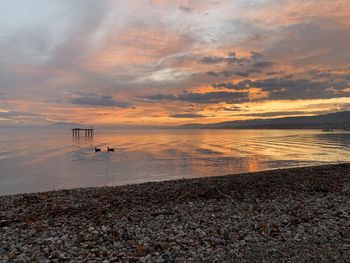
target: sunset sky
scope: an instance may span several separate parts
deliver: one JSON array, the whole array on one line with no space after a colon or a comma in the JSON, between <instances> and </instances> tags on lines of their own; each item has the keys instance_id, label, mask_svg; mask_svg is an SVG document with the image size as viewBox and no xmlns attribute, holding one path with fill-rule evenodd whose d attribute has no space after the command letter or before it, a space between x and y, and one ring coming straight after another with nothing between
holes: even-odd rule
<instances>
[{"instance_id":1,"label":"sunset sky","mask_svg":"<svg viewBox=\"0 0 350 263\"><path fill-rule=\"evenodd\" d=\"M232 120L318 114L350 109L350 0L182 0L103 0L6 0L0 2L0 125L44 125L59 122L69 122L90 125L171 125L189 123L211 123Z\"/></svg>"}]
</instances>

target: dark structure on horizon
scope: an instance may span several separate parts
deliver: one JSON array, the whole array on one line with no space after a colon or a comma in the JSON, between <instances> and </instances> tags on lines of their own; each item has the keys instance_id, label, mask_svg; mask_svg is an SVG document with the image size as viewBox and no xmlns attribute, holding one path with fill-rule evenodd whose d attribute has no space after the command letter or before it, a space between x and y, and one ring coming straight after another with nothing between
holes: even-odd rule
<instances>
[{"instance_id":1,"label":"dark structure on horizon","mask_svg":"<svg viewBox=\"0 0 350 263\"><path fill-rule=\"evenodd\" d=\"M93 136L93 133L94 129L92 128L85 129L81 128L73 128L72 130L72 134L75 138L75 136L80 136L80 131L82 131L85 135L86 137Z\"/></svg>"}]
</instances>

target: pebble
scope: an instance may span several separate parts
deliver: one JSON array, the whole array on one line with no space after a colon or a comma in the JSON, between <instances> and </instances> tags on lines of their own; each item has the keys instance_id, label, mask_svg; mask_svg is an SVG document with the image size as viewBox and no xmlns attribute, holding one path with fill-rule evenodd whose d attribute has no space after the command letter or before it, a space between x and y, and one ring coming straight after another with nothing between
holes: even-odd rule
<instances>
[{"instance_id":1,"label":"pebble","mask_svg":"<svg viewBox=\"0 0 350 263\"><path fill-rule=\"evenodd\" d=\"M101 262L105 263L120 262L237 262L308 262L308 258L316 262L350 262L350 214L349 210L350 190L350 165L344 164L310 168L271 171L252 175L250 174L201 179L172 181L128 186L69 190L49 192L45 194L28 194L12 196L0 196L0 262ZM320 189L328 194L320 196Z\"/></svg>"},{"instance_id":2,"label":"pebble","mask_svg":"<svg viewBox=\"0 0 350 263\"><path fill-rule=\"evenodd\" d=\"M343 237L346 239L350 239L350 227L348 228L343 230Z\"/></svg>"}]
</instances>

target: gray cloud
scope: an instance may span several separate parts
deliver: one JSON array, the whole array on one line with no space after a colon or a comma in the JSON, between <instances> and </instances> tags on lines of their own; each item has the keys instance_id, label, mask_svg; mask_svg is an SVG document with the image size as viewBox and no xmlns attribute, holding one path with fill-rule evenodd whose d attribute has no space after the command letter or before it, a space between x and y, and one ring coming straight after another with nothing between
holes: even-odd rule
<instances>
[{"instance_id":1,"label":"gray cloud","mask_svg":"<svg viewBox=\"0 0 350 263\"><path fill-rule=\"evenodd\" d=\"M231 82L227 82L225 83L219 83L211 85L213 86L213 87L218 89L222 88L231 89L240 89L239 86Z\"/></svg>"},{"instance_id":2,"label":"gray cloud","mask_svg":"<svg viewBox=\"0 0 350 263\"><path fill-rule=\"evenodd\" d=\"M261 70L259 69L249 69L245 71L235 72L233 73L237 76L247 77L249 76L253 73L261 73Z\"/></svg>"},{"instance_id":3,"label":"gray cloud","mask_svg":"<svg viewBox=\"0 0 350 263\"><path fill-rule=\"evenodd\" d=\"M249 60L245 58L241 57L243 58L239 58L235 55L237 54L233 52L231 53L229 53L227 58L226 59L227 63L230 64L241 64L247 62L249 62Z\"/></svg>"},{"instance_id":4,"label":"gray cloud","mask_svg":"<svg viewBox=\"0 0 350 263\"><path fill-rule=\"evenodd\" d=\"M169 112L182 112L180 102L206 103L233 102L248 101L247 95L236 91L256 87L269 92L269 99L298 99L331 98L349 96L348 88L350 79L348 64L350 60L350 37L347 16L337 10L338 4L330 3L319 8L317 2L290 6L289 1L279 1L278 8L271 10L271 23L267 23L260 15L267 5L267 1L247 1L252 3L245 9L246 1L239 1L234 5L229 1L220 1L220 5L206 5L207 1L185 1L181 3L169 1L146 1L52 0L51 5L45 5L40 1L11 0L6 2L6 8L0 8L0 85L1 110L16 109L16 105L25 101L26 105L34 105L39 102L65 107L68 100L72 104L102 107L128 107L128 101L137 101L137 97L152 93L155 101L176 102L159 105ZM231 92L199 93L200 87L207 86L216 81L216 89L230 88ZM282 68L289 68L296 76L285 76L274 67L274 61ZM122 90L126 103L108 95L116 94ZM303 67L328 69L299 73ZM77 94L67 100L66 93L83 90L85 94ZM47 108L52 119L59 116L52 106ZM288 12L286 19L277 19L280 13ZM193 92L181 93L181 90L192 88ZM149 116L150 108L139 114ZM263 74L272 79L259 80ZM21 116L18 111L6 115ZM243 53L229 53L229 50L238 50ZM224 54L217 56L206 56L202 54ZM232 79L243 79L248 79L238 83ZM159 79L166 79L166 84L160 83ZM38 113L41 106L35 106ZM343 0L347 8L349 3ZM34 9L35 14L27 10ZM2 90L6 95L1 95Z\"/></svg>"},{"instance_id":5,"label":"gray cloud","mask_svg":"<svg viewBox=\"0 0 350 263\"><path fill-rule=\"evenodd\" d=\"M93 93L89 93L87 94L83 94L79 97L75 98L71 98L68 103L80 105L84 105L100 107L115 107L126 108L130 105L128 103L115 100L112 96L106 95L98 95Z\"/></svg>"},{"instance_id":6,"label":"gray cloud","mask_svg":"<svg viewBox=\"0 0 350 263\"><path fill-rule=\"evenodd\" d=\"M228 111L235 112L244 111L244 109L242 107L235 105L228 107L222 107L218 108L219 110Z\"/></svg>"},{"instance_id":7,"label":"gray cloud","mask_svg":"<svg viewBox=\"0 0 350 263\"><path fill-rule=\"evenodd\" d=\"M241 116L258 117L274 117L279 116L296 115L302 115L308 113L304 111L277 111L275 112L266 112L260 113L242 114L238 115ZM236 114L235 116L237 116Z\"/></svg>"},{"instance_id":8,"label":"gray cloud","mask_svg":"<svg viewBox=\"0 0 350 263\"><path fill-rule=\"evenodd\" d=\"M149 101L162 101L166 100L170 101L173 100L177 100L177 96L168 94L157 94L153 95L147 96L144 98L147 99Z\"/></svg>"},{"instance_id":9,"label":"gray cloud","mask_svg":"<svg viewBox=\"0 0 350 263\"><path fill-rule=\"evenodd\" d=\"M0 112L0 117L6 118L21 117L36 117L40 115L31 113L27 112L13 111L8 111L6 112Z\"/></svg>"},{"instance_id":10,"label":"gray cloud","mask_svg":"<svg viewBox=\"0 0 350 263\"><path fill-rule=\"evenodd\" d=\"M1 53L0 70L0 90L5 89L9 98L25 98L33 101L39 98L52 98L61 95L63 83L69 83L71 74L78 75L87 82L96 77L81 67L80 62L95 50L96 37L109 11L108 3L92 0L70 2L66 1L55 1L50 5L45 5L40 1L28 1L24 3L15 0L10 2L7 7L0 11L0 24L5 26L1 27L0 48ZM36 9L35 15L27 13L27 9Z\"/></svg>"},{"instance_id":11,"label":"gray cloud","mask_svg":"<svg viewBox=\"0 0 350 263\"><path fill-rule=\"evenodd\" d=\"M179 9L184 12L186 13L190 13L189 14L193 12L194 10L195 9L189 6L180 6Z\"/></svg>"},{"instance_id":12,"label":"gray cloud","mask_svg":"<svg viewBox=\"0 0 350 263\"><path fill-rule=\"evenodd\" d=\"M207 117L207 116L199 114L191 113L177 113L175 114L170 115L167 117L176 118L202 118Z\"/></svg>"},{"instance_id":13,"label":"gray cloud","mask_svg":"<svg viewBox=\"0 0 350 263\"><path fill-rule=\"evenodd\" d=\"M216 64L224 62L228 64L229 65L236 64L240 64L245 63L250 61L246 58L242 57L240 58L236 56L236 53L232 52L230 53L229 53L227 57L213 56L206 56L199 59L199 63L206 64Z\"/></svg>"},{"instance_id":14,"label":"gray cloud","mask_svg":"<svg viewBox=\"0 0 350 263\"><path fill-rule=\"evenodd\" d=\"M333 98L350 96L350 92L344 90L350 86L348 82L344 81L334 81L330 80L324 81L314 81L306 79L294 79L287 77L282 78L272 78L260 80L253 81L248 79L237 83L230 82L214 84L212 86L215 88L223 88L235 90L239 90L253 88L259 88L270 93L268 100L269 99L310 99Z\"/></svg>"},{"instance_id":15,"label":"gray cloud","mask_svg":"<svg viewBox=\"0 0 350 263\"><path fill-rule=\"evenodd\" d=\"M206 57L202 57L199 61L200 63L207 64L215 64L223 62L227 59L223 57L213 56L204 56Z\"/></svg>"},{"instance_id":16,"label":"gray cloud","mask_svg":"<svg viewBox=\"0 0 350 263\"><path fill-rule=\"evenodd\" d=\"M266 68L271 67L275 65L276 65L276 63L268 61L263 61L265 62L258 62L254 64L253 63L253 67L258 68Z\"/></svg>"},{"instance_id":17,"label":"gray cloud","mask_svg":"<svg viewBox=\"0 0 350 263\"><path fill-rule=\"evenodd\" d=\"M274 75L284 74L286 72L284 71L267 71L269 72L265 72L265 75L269 76Z\"/></svg>"},{"instance_id":18,"label":"gray cloud","mask_svg":"<svg viewBox=\"0 0 350 263\"><path fill-rule=\"evenodd\" d=\"M219 73L211 71L207 72L208 75L214 77L218 77L221 75Z\"/></svg>"},{"instance_id":19,"label":"gray cloud","mask_svg":"<svg viewBox=\"0 0 350 263\"><path fill-rule=\"evenodd\" d=\"M5 120L10 123L43 123L47 122L45 118L38 114L30 113L31 112L13 111L7 111L5 112L0 112L0 119L4 119L0 122L0 125L2 125L2 121Z\"/></svg>"},{"instance_id":20,"label":"gray cloud","mask_svg":"<svg viewBox=\"0 0 350 263\"><path fill-rule=\"evenodd\" d=\"M335 81L331 80L323 81L315 81L307 79L294 79L287 75L286 77L257 80L253 80L247 79L238 83L228 82L217 83L212 85L215 89L229 89L233 91L225 91L201 93L191 92L184 92L176 95L166 94L157 94L146 97L147 100L152 101L178 101L191 102L201 104L218 103L222 102L231 103L240 103L249 101L248 90L250 88L259 88L263 91L268 92L268 97L255 99L256 100L287 100L310 99L320 99L346 97L350 96L350 92L345 90L349 87L348 81L341 80ZM244 92L241 90L247 90Z\"/></svg>"},{"instance_id":21,"label":"gray cloud","mask_svg":"<svg viewBox=\"0 0 350 263\"><path fill-rule=\"evenodd\" d=\"M235 75L243 77L247 77L251 74L247 71L243 72L243 71L239 72L234 72L234 76Z\"/></svg>"},{"instance_id":22,"label":"gray cloud","mask_svg":"<svg viewBox=\"0 0 350 263\"><path fill-rule=\"evenodd\" d=\"M263 55L259 53L252 51L251 54L251 59L255 60L263 58Z\"/></svg>"},{"instance_id":23,"label":"gray cloud","mask_svg":"<svg viewBox=\"0 0 350 263\"><path fill-rule=\"evenodd\" d=\"M219 72L215 72L211 71L207 72L208 75L214 77L221 77L219 76L226 77L238 76L243 77L248 77L252 74L255 73L259 73L263 72L261 70L256 68L251 68L253 69L248 69L244 71L236 71L234 70L230 71L226 70Z\"/></svg>"},{"instance_id":24,"label":"gray cloud","mask_svg":"<svg viewBox=\"0 0 350 263\"><path fill-rule=\"evenodd\" d=\"M149 102L156 101L179 101L203 104L219 103L223 102L230 103L236 103L248 101L248 92L234 92L222 91L220 92L212 92L202 93L186 92L175 95L163 94L158 94L145 97Z\"/></svg>"},{"instance_id":25,"label":"gray cloud","mask_svg":"<svg viewBox=\"0 0 350 263\"><path fill-rule=\"evenodd\" d=\"M251 73L260 73L263 72L259 69L249 69L248 72Z\"/></svg>"},{"instance_id":26,"label":"gray cloud","mask_svg":"<svg viewBox=\"0 0 350 263\"><path fill-rule=\"evenodd\" d=\"M231 77L235 75L235 72L234 71L230 71L224 70L225 71L221 71L220 74L221 76L226 77Z\"/></svg>"},{"instance_id":27,"label":"gray cloud","mask_svg":"<svg viewBox=\"0 0 350 263\"><path fill-rule=\"evenodd\" d=\"M262 73L262 69L271 67L277 63L266 61L258 61L263 57L262 54L255 52L251 52L251 58L249 59L244 57L238 58L234 52L229 53L227 57L212 56L202 57L199 61L204 64L216 64L226 62L226 69L220 72L216 72L212 71L207 72L208 75L214 77L231 77L235 76L242 77L248 77L252 74L258 73ZM235 65L239 65L240 67L239 69L234 67ZM255 61L255 64L250 62Z\"/></svg>"},{"instance_id":28,"label":"gray cloud","mask_svg":"<svg viewBox=\"0 0 350 263\"><path fill-rule=\"evenodd\" d=\"M294 23L290 25L279 27L276 33L276 41L270 44L269 48L263 53L274 59L288 59L295 65L299 65L303 66L311 64L320 64L329 66L334 65L348 64L350 60L349 44L350 38L349 26L345 23L340 22L337 16L326 16L322 17L310 17L306 21L299 23Z\"/></svg>"}]
</instances>

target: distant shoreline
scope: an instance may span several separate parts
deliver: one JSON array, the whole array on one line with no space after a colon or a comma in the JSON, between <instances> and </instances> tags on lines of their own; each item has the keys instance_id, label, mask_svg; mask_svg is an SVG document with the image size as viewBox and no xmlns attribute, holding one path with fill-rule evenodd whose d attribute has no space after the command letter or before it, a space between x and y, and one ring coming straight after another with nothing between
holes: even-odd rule
<instances>
[{"instance_id":1,"label":"distant shoreline","mask_svg":"<svg viewBox=\"0 0 350 263\"><path fill-rule=\"evenodd\" d=\"M140 127L137 126L133 127L97 127L93 129L97 132L100 131L144 131L151 130L149 131L156 130L170 130L168 131L179 130L183 131L190 130L308 130L321 131L325 128L321 127L262 127L253 127L249 126L245 127L189 127L176 126L148 127ZM42 126L34 127L10 127L0 126L0 131L16 130L21 132L30 131L39 131L37 130L46 131L65 131L68 133L71 131L72 127L51 127L47 126L41 127ZM350 131L350 128L331 128L336 132L342 131L340 132Z\"/></svg>"},{"instance_id":2,"label":"distant shoreline","mask_svg":"<svg viewBox=\"0 0 350 263\"><path fill-rule=\"evenodd\" d=\"M146 262L150 261L177 262L199 262L216 259L222 262L243 261L251 262L260 261L287 261L307 262L311 259L319 262L336 261L347 261L350 257L350 213L349 209L350 191L350 163L342 164L271 170L262 172L194 179L189 179L110 187L86 188L30 194L0 196L0 260L31 259L38 260L88 260L116 262ZM20 247L12 245L20 243Z\"/></svg>"}]
</instances>

